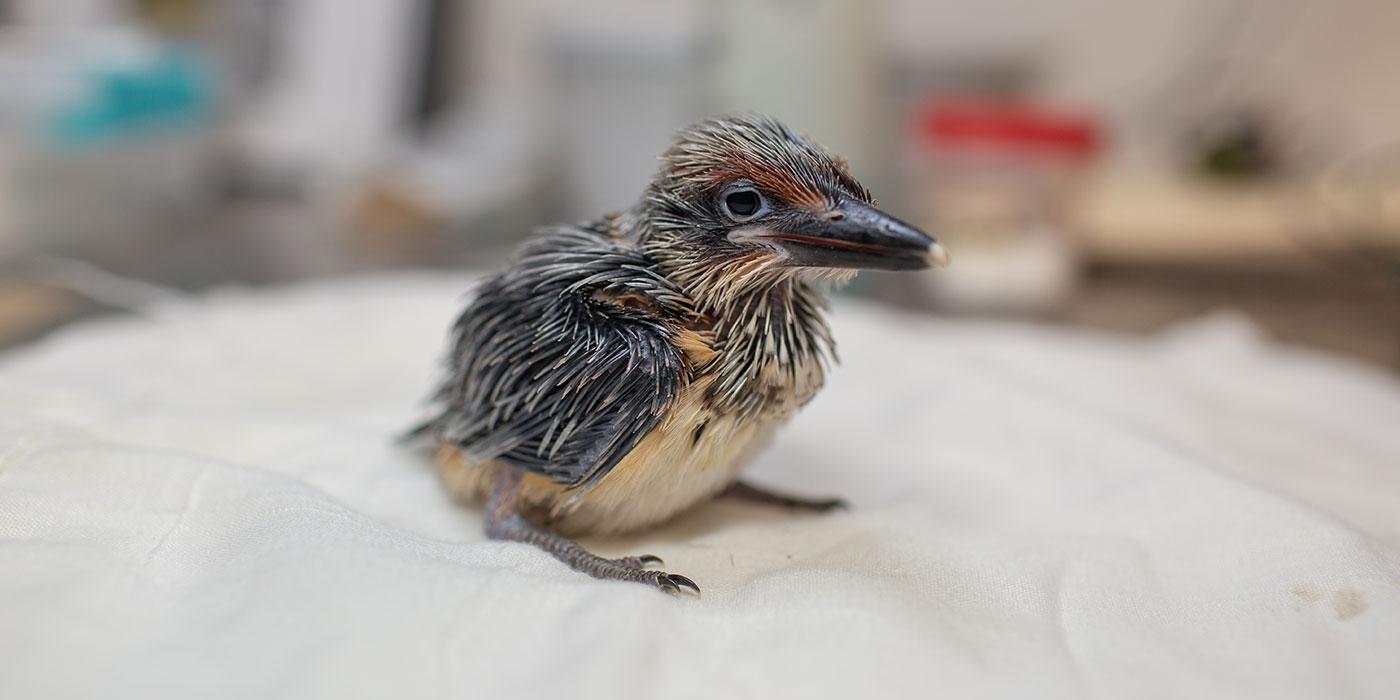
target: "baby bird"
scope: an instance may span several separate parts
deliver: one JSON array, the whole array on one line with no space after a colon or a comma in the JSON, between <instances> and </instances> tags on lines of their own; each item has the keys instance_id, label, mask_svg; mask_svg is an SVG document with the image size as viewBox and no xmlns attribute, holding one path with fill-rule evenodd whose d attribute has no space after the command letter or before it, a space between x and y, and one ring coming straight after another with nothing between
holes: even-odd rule
<instances>
[{"instance_id":1,"label":"baby bird","mask_svg":"<svg viewBox=\"0 0 1400 700\"><path fill-rule=\"evenodd\" d=\"M847 281L858 269L914 270L947 264L947 252L929 236L875 208L869 191L853 178L844 161L770 117L743 114L701 122L679 132L654 178L634 207L584 225L547 227L523 245L511 267L486 281L453 326L446 379L436 396L434 417L411 433L435 440L444 484L459 497L484 501L487 536L537 545L576 570L599 578L640 582L671 592L700 589L689 577L654 569L661 560L651 555L610 559L595 555L568 538L583 534L613 534L652 526L719 494L824 511L840 501L808 501L763 491L738 479L738 472L819 389L835 356L818 281Z\"/></svg>"}]
</instances>

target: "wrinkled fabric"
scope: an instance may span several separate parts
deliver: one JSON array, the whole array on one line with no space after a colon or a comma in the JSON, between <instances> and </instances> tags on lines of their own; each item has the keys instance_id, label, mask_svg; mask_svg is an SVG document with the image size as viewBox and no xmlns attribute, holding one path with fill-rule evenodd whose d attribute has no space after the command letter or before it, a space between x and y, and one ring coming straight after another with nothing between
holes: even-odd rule
<instances>
[{"instance_id":1,"label":"wrinkled fabric","mask_svg":"<svg viewBox=\"0 0 1400 700\"><path fill-rule=\"evenodd\" d=\"M671 597L638 585L590 580L526 545L485 541L478 511L450 502L424 453L392 442L419 415L468 279L404 274L265 291L228 291L133 318L88 321L0 361L0 698L137 698L1153 697L1400 698L1400 382L1376 369L1269 343L1240 318L1218 315L1144 339L1013 324L925 319L839 302L832 317L843 360L825 389L748 472L754 482L802 494L847 497L851 511L813 516L731 501L708 504L651 533L586 543L603 554L654 553L701 585L702 598Z\"/></svg>"}]
</instances>

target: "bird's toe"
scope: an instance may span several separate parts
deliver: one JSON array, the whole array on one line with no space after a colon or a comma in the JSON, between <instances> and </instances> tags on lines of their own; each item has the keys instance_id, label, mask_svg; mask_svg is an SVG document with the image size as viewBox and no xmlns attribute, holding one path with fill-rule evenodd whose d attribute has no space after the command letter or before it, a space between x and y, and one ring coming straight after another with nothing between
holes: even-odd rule
<instances>
[{"instance_id":1,"label":"bird's toe","mask_svg":"<svg viewBox=\"0 0 1400 700\"><path fill-rule=\"evenodd\" d=\"M688 591L696 595L700 595L700 587L691 579L683 575L663 572L657 572L654 581L660 590L673 594L680 594L683 590Z\"/></svg>"},{"instance_id":2,"label":"bird's toe","mask_svg":"<svg viewBox=\"0 0 1400 700\"><path fill-rule=\"evenodd\" d=\"M837 498L830 498L832 499L818 500L810 502L809 507L814 511L823 513L832 511L843 510L850 510L850 504L843 499Z\"/></svg>"},{"instance_id":3,"label":"bird's toe","mask_svg":"<svg viewBox=\"0 0 1400 700\"><path fill-rule=\"evenodd\" d=\"M612 560L614 562L624 567L631 569L644 569L653 566L663 565L664 561L658 556L647 554L623 557Z\"/></svg>"}]
</instances>

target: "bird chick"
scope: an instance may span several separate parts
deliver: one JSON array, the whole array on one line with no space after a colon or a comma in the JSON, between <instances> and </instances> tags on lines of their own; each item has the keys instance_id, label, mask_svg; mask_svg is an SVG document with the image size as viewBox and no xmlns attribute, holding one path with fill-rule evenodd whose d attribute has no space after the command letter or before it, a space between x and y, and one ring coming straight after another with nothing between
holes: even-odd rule
<instances>
[{"instance_id":1,"label":"bird chick","mask_svg":"<svg viewBox=\"0 0 1400 700\"><path fill-rule=\"evenodd\" d=\"M538 545L574 569L600 578L641 582L672 592L699 588L687 577L650 568L662 562L651 555L611 559L596 556L568 538L579 535L620 533L654 525L719 494L824 511L840 501L807 501L764 491L737 479L739 471L820 388L835 354L817 281L850 279L858 269L913 270L947 264L947 253L926 234L874 208L870 192L852 177L845 161L767 116L742 115L704 121L679 132L653 180L633 208L584 225L547 227L522 246L512 266L485 282L452 329L446 379L436 396L434 417L412 432L436 441L444 484L459 497L484 501L487 536Z\"/></svg>"}]
</instances>

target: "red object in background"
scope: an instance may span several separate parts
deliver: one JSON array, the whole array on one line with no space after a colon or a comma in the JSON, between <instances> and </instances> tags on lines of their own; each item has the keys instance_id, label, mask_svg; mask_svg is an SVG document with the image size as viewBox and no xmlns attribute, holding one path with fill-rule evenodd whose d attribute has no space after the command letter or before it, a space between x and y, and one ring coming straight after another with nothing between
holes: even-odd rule
<instances>
[{"instance_id":1,"label":"red object in background","mask_svg":"<svg viewBox=\"0 0 1400 700\"><path fill-rule=\"evenodd\" d=\"M1102 133L1098 121L1087 115L1053 111L1044 107L1023 102L982 98L943 98L928 102L916 112L914 126L920 142L933 151L991 151L1010 156L1039 157L1084 161L1093 157L1102 146Z\"/></svg>"}]
</instances>

